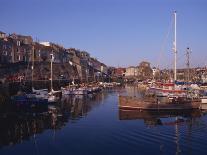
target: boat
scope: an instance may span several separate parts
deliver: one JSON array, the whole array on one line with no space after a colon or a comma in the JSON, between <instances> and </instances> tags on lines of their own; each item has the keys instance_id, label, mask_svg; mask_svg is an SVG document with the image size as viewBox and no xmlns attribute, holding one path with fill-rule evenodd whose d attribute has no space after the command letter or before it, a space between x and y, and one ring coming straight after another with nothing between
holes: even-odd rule
<instances>
[{"instance_id":1,"label":"boat","mask_svg":"<svg viewBox=\"0 0 207 155\"><path fill-rule=\"evenodd\" d=\"M62 96L63 95L73 95L73 90L76 88L71 88L70 86L68 87L61 87Z\"/></svg>"},{"instance_id":2,"label":"boat","mask_svg":"<svg viewBox=\"0 0 207 155\"><path fill-rule=\"evenodd\" d=\"M70 87L61 87L62 94L65 95L87 95L88 93L89 92L87 87L81 87L77 88L73 86L74 87L68 86Z\"/></svg>"},{"instance_id":3,"label":"boat","mask_svg":"<svg viewBox=\"0 0 207 155\"><path fill-rule=\"evenodd\" d=\"M18 111L22 111L26 112L24 111L31 112L39 112L46 111L48 106L48 101L47 99L37 98L35 96L31 97L33 96L27 96L29 95L21 91L20 90L17 94L17 95L11 97L11 102L14 107L15 105L15 109Z\"/></svg>"},{"instance_id":4,"label":"boat","mask_svg":"<svg viewBox=\"0 0 207 155\"><path fill-rule=\"evenodd\" d=\"M34 94L36 98L47 99L48 97L48 89L37 89L39 90L32 88L32 94Z\"/></svg>"},{"instance_id":5,"label":"boat","mask_svg":"<svg viewBox=\"0 0 207 155\"><path fill-rule=\"evenodd\" d=\"M187 90L184 88L180 86L178 86L174 83L170 82L172 83L164 83L158 82L155 84L156 86L150 88L152 92L153 89L157 95L160 94L158 95L163 95L165 96L173 94L176 95L182 95L187 93Z\"/></svg>"},{"instance_id":6,"label":"boat","mask_svg":"<svg viewBox=\"0 0 207 155\"><path fill-rule=\"evenodd\" d=\"M207 104L207 95L203 96L201 98L201 103L203 104Z\"/></svg>"},{"instance_id":7,"label":"boat","mask_svg":"<svg viewBox=\"0 0 207 155\"><path fill-rule=\"evenodd\" d=\"M101 88L97 85L90 85L90 84L78 86L74 84L72 85L70 85L66 87L61 87L62 94L65 95L85 95L97 93L101 91Z\"/></svg>"},{"instance_id":8,"label":"boat","mask_svg":"<svg viewBox=\"0 0 207 155\"><path fill-rule=\"evenodd\" d=\"M156 109L163 110L176 110L199 109L201 103L199 99L195 99L189 96L187 91L185 87L183 87L176 85L177 77L177 70L176 72L177 66L177 56L176 35L176 11L174 12L175 22L175 27L174 46L173 51L174 49L174 82L164 83L155 83L155 86L151 87L151 90L154 90L155 94L155 96L151 97L146 97L142 98L126 96L119 96L119 108L129 109L150 110L158 110Z\"/></svg>"},{"instance_id":9,"label":"boat","mask_svg":"<svg viewBox=\"0 0 207 155\"><path fill-rule=\"evenodd\" d=\"M157 82L153 83L151 87L149 89L150 91L154 91L155 94L159 96L170 96L168 95L175 96L183 96L183 94L187 94L187 92L186 85L178 85L177 82L177 36L176 29L177 31L176 23L177 25L176 19L177 21L177 14L175 10L174 13L174 39L173 43L174 61L174 80L171 79L170 81L166 82Z\"/></svg>"},{"instance_id":10,"label":"boat","mask_svg":"<svg viewBox=\"0 0 207 155\"><path fill-rule=\"evenodd\" d=\"M201 109L206 110L207 110L207 90L203 90L205 91L201 92L201 98L200 96L201 104Z\"/></svg>"},{"instance_id":11,"label":"boat","mask_svg":"<svg viewBox=\"0 0 207 155\"><path fill-rule=\"evenodd\" d=\"M28 97L35 97L41 99L47 99L48 97L48 89L35 89L33 84L34 78L34 48L33 46L32 53L32 64L31 68L32 72L32 92L27 94Z\"/></svg>"},{"instance_id":12,"label":"boat","mask_svg":"<svg viewBox=\"0 0 207 155\"><path fill-rule=\"evenodd\" d=\"M74 96L75 95L87 95L88 93L87 87L81 87L76 89L73 91Z\"/></svg>"},{"instance_id":13,"label":"boat","mask_svg":"<svg viewBox=\"0 0 207 155\"><path fill-rule=\"evenodd\" d=\"M32 92L28 93L21 90L18 91L16 95L12 96L11 95L11 100L12 104L19 108L26 109L34 108L39 107L37 108L41 107L41 106L46 108L48 104L48 93L47 89L43 89L39 90L34 89L33 84L33 77L34 61L34 48L33 46L32 63Z\"/></svg>"},{"instance_id":14,"label":"boat","mask_svg":"<svg viewBox=\"0 0 207 155\"><path fill-rule=\"evenodd\" d=\"M179 110L184 109L182 110L193 109L199 109L200 107L200 100L193 100L190 98L183 97L171 98L153 98L142 98L126 96L119 96L119 108L122 109L128 109L147 110L158 110L156 109L163 110Z\"/></svg>"}]
</instances>

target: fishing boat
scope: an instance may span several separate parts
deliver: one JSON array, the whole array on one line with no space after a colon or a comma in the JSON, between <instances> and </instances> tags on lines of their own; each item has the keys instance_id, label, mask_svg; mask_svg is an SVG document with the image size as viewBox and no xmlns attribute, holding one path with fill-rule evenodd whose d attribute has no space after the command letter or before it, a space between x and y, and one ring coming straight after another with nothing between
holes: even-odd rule
<instances>
[{"instance_id":1,"label":"fishing boat","mask_svg":"<svg viewBox=\"0 0 207 155\"><path fill-rule=\"evenodd\" d=\"M129 109L148 110L178 110L199 109L200 107L200 100L193 100L190 98L183 97L167 98L163 99L155 98L141 98L126 96L119 96L119 108L122 109Z\"/></svg>"}]
</instances>

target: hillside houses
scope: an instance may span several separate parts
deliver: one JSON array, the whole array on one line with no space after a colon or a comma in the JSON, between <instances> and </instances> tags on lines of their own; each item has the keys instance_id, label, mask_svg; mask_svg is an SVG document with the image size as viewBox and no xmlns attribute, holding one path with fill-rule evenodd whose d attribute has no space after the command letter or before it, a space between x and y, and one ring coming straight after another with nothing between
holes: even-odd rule
<instances>
[{"instance_id":1,"label":"hillside houses","mask_svg":"<svg viewBox=\"0 0 207 155\"><path fill-rule=\"evenodd\" d=\"M95 79L96 75L100 73L107 74L107 67L105 64L90 56L88 52L73 48L65 48L62 46L55 43L47 42L37 42L33 41L32 37L30 36L21 35L13 33L13 34L6 35L6 33L0 31L0 66L4 65L3 66L11 64L18 63L22 62L27 64L33 61L36 63L48 63L52 60L50 54L54 54L54 64L66 64L70 65L74 70L70 72L75 72L74 78L79 79L83 81L86 81Z\"/></svg>"}]
</instances>

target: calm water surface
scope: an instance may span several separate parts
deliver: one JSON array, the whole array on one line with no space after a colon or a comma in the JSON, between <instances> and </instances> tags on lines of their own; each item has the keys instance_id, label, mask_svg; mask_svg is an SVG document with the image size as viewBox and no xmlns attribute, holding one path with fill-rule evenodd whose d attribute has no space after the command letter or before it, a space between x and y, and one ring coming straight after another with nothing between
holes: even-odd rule
<instances>
[{"instance_id":1,"label":"calm water surface","mask_svg":"<svg viewBox=\"0 0 207 155\"><path fill-rule=\"evenodd\" d=\"M107 90L90 98L83 98L79 97L75 98L67 97L62 98L62 102L54 105L52 114L30 115L25 115L9 116L2 113L0 117L0 155L17 154L22 155L26 155L30 154L35 155L57 154L86 155L113 155L117 154L121 155L132 154L183 154L190 155L207 154L207 117L204 112L196 111L179 113L175 112L165 113L129 111L118 110L118 95L127 93L131 95L137 95L137 89L133 87L128 87L124 88L118 88L111 90Z\"/></svg>"}]
</instances>

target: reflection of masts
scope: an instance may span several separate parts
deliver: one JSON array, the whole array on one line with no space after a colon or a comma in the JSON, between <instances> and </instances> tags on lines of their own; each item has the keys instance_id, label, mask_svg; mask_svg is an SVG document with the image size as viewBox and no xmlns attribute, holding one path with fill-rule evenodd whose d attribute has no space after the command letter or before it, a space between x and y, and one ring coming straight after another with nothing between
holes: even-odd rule
<instances>
[{"instance_id":1,"label":"reflection of masts","mask_svg":"<svg viewBox=\"0 0 207 155\"><path fill-rule=\"evenodd\" d=\"M33 136L35 148L37 152L35 153L39 154L38 147L36 139L36 135L37 131L36 121L34 120L32 124L33 124Z\"/></svg>"},{"instance_id":2,"label":"reflection of masts","mask_svg":"<svg viewBox=\"0 0 207 155\"><path fill-rule=\"evenodd\" d=\"M176 133L175 137L176 139L175 138L176 148L176 155L180 154L181 150L180 151L179 140L179 133L178 124L176 124L175 127L175 135ZM177 116L176 119L177 121Z\"/></svg>"},{"instance_id":3,"label":"reflection of masts","mask_svg":"<svg viewBox=\"0 0 207 155\"><path fill-rule=\"evenodd\" d=\"M57 115L54 111L51 116L52 125L53 131L53 141L55 141L56 133L56 127Z\"/></svg>"}]
</instances>

